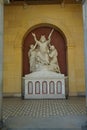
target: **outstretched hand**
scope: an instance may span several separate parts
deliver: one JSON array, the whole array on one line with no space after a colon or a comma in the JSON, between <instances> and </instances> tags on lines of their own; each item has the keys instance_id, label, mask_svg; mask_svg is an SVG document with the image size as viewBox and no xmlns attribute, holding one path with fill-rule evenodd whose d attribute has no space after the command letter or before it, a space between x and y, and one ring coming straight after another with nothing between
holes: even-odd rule
<instances>
[{"instance_id":1,"label":"outstretched hand","mask_svg":"<svg viewBox=\"0 0 87 130\"><path fill-rule=\"evenodd\" d=\"M35 33L33 33L32 34L35 38Z\"/></svg>"}]
</instances>

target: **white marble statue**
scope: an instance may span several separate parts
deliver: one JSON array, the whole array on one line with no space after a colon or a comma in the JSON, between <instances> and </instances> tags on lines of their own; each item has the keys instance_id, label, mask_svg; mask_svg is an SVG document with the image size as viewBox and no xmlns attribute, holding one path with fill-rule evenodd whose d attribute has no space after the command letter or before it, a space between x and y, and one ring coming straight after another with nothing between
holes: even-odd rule
<instances>
[{"instance_id":1,"label":"white marble statue","mask_svg":"<svg viewBox=\"0 0 87 130\"><path fill-rule=\"evenodd\" d=\"M35 68L36 60L36 53L37 55L36 51L35 47L36 49L36 44L34 45L30 45L30 49L28 53L28 55L30 63L30 72L32 72L36 71L36 66Z\"/></svg>"},{"instance_id":2,"label":"white marble statue","mask_svg":"<svg viewBox=\"0 0 87 130\"><path fill-rule=\"evenodd\" d=\"M50 64L49 69L53 71L61 73L60 72L60 70L57 59L58 53L55 47L53 46L54 45L50 46L50 51L49 55L50 59Z\"/></svg>"},{"instance_id":3,"label":"white marble statue","mask_svg":"<svg viewBox=\"0 0 87 130\"><path fill-rule=\"evenodd\" d=\"M33 32L32 35L33 36L35 41L35 45L31 45L30 48L29 53L28 51L28 55L30 63L30 72L33 72L43 70L48 70L60 73L60 70L57 59L58 54L56 48L52 45L51 44L51 36L54 30L55 29L52 29L48 37L48 39L46 39L45 35L41 35L41 36L40 40L37 40L36 36Z\"/></svg>"}]
</instances>

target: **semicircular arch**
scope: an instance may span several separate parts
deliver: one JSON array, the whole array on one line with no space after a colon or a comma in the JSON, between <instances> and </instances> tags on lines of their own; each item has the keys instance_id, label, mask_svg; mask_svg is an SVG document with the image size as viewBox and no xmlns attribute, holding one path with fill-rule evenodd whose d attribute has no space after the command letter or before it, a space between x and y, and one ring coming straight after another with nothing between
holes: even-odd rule
<instances>
[{"instance_id":1,"label":"semicircular arch","mask_svg":"<svg viewBox=\"0 0 87 130\"><path fill-rule=\"evenodd\" d=\"M33 27L29 28L29 29L25 34L23 38L22 49L23 56L22 59L23 63L22 61L23 69L23 76L30 73L30 69L29 69L30 67L29 62L28 55L27 55L30 48L30 45L34 43L35 42L32 36L32 32L35 32L33 33L37 34L37 39L40 39L40 36L45 34L45 35L47 39L48 35L53 28L54 30L54 32L53 32L51 41L53 45L54 45L57 50L58 54L57 58L61 72L62 73L66 75L67 75L67 55L66 57L67 53L67 40L65 35L62 30L55 25L46 23L42 23L40 24L34 25Z\"/></svg>"},{"instance_id":2,"label":"semicircular arch","mask_svg":"<svg viewBox=\"0 0 87 130\"><path fill-rule=\"evenodd\" d=\"M71 31L64 25L60 23L62 22L59 22L58 25L49 23L37 23L33 25L26 24L21 28L19 30L15 39L14 44L15 47L22 47L22 42L23 44L24 39L29 32L33 29L40 26L44 26L42 25L53 27L53 28L58 30L61 34L63 34L64 37L66 41L68 47L69 46L73 46L74 42L73 40L72 42L72 35Z\"/></svg>"}]
</instances>

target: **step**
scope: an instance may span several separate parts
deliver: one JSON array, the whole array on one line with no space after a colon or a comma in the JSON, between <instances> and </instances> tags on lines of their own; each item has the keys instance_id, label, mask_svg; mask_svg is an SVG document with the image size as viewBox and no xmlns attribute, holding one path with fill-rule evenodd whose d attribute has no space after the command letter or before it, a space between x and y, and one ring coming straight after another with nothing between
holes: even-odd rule
<instances>
[{"instance_id":1,"label":"step","mask_svg":"<svg viewBox=\"0 0 87 130\"><path fill-rule=\"evenodd\" d=\"M73 116L69 115L71 116L61 116L45 118L31 118L27 116L16 117L12 117L7 120L4 124L4 126L3 130L87 130L87 124L86 126L87 119L86 115L84 116Z\"/></svg>"}]
</instances>

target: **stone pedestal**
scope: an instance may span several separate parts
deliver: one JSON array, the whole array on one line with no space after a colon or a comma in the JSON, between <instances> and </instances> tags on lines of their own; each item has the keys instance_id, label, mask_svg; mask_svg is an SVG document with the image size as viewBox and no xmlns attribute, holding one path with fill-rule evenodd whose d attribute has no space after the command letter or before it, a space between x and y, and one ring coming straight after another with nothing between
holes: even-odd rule
<instances>
[{"instance_id":1,"label":"stone pedestal","mask_svg":"<svg viewBox=\"0 0 87 130\"><path fill-rule=\"evenodd\" d=\"M40 72L35 72L28 75L24 75L26 76L22 78L22 83L23 93L24 99L52 99L65 98L65 79L64 74L57 73L49 71L38 71Z\"/></svg>"}]
</instances>

